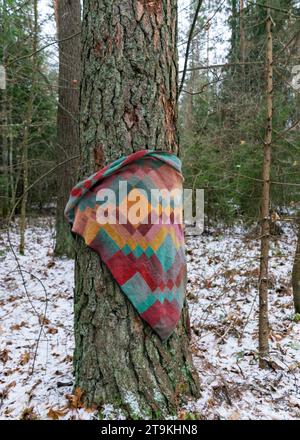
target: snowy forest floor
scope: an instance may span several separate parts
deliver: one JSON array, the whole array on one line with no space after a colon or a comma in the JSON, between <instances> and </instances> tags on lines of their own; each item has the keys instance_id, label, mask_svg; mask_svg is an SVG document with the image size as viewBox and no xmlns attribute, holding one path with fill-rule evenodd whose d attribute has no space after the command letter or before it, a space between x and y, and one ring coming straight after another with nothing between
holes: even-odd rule
<instances>
[{"instance_id":1,"label":"snowy forest floor","mask_svg":"<svg viewBox=\"0 0 300 440\"><path fill-rule=\"evenodd\" d=\"M215 231L187 241L188 275L188 286L187 295L190 309L192 332L192 347L195 364L199 372L201 387L201 398L196 402L191 402L179 411L178 418L223 419L300 419L300 325L294 318L291 284L291 271L296 239L292 226L286 226L283 234L272 241L270 267L270 369L259 370L257 358L258 332L257 328L258 312L257 282L259 259L259 242L247 236L243 228L232 228L222 232ZM4 232L0 240L0 419L90 419L97 416L95 412L84 409L80 402L80 393L72 394L73 308L73 264L71 260L54 258L54 220L50 218L31 219L26 235L26 255L21 257L17 251L19 238L16 226L11 228L10 239L22 270L22 274ZM110 405L106 405L101 412L102 417L112 419L121 417ZM44 318L44 328L40 329Z\"/></svg>"}]
</instances>

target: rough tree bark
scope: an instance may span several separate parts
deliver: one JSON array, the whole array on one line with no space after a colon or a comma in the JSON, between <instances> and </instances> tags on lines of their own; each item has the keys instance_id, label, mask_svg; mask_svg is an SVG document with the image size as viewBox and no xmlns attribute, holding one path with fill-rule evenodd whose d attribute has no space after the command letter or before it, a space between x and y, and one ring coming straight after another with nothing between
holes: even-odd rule
<instances>
[{"instance_id":1,"label":"rough tree bark","mask_svg":"<svg viewBox=\"0 0 300 440\"><path fill-rule=\"evenodd\" d=\"M267 105L267 121L265 138L264 143L264 153L262 177L263 182L261 208L261 250L260 263L259 286L259 363L261 368L266 367L267 363L266 359L269 353L269 343L268 300L268 274L269 252L270 226L270 179L271 157L272 129L273 107L273 52L272 29L272 19L270 13L270 8L267 9L266 32L266 65L267 87L266 93Z\"/></svg>"},{"instance_id":2,"label":"rough tree bark","mask_svg":"<svg viewBox=\"0 0 300 440\"><path fill-rule=\"evenodd\" d=\"M293 291L294 303L295 311L296 313L300 313L300 213L299 211L297 216L298 230L298 235L296 251L295 255L294 260L292 275L292 281Z\"/></svg>"},{"instance_id":3,"label":"rough tree bark","mask_svg":"<svg viewBox=\"0 0 300 440\"><path fill-rule=\"evenodd\" d=\"M81 27L81 13L80 0L56 0L55 4L57 28L57 32L59 43L59 77L58 81L59 89L59 101L57 115L57 145L56 149L57 163L62 162L71 157L75 157L79 152L79 93L81 36L79 35ZM55 255L63 255L74 256L74 245L70 231L64 217L64 209L68 199L70 191L77 179L78 164L78 160L74 159L59 167L57 175L57 198L56 221L56 236Z\"/></svg>"},{"instance_id":4,"label":"rough tree bark","mask_svg":"<svg viewBox=\"0 0 300 440\"><path fill-rule=\"evenodd\" d=\"M177 0L85 0L83 13L82 46L81 125L80 167L82 178L121 156L142 149L154 148L178 152L177 113ZM198 376L194 369L189 348L190 336L188 310L185 303L181 321L175 333L164 344L142 320L116 284L105 266L99 262L98 256L86 247L78 237L75 270L75 330L76 346L74 355L75 383L84 393L87 405L108 402L123 408L129 417L151 417L162 418L175 411L182 396L198 396Z\"/></svg>"}]
</instances>

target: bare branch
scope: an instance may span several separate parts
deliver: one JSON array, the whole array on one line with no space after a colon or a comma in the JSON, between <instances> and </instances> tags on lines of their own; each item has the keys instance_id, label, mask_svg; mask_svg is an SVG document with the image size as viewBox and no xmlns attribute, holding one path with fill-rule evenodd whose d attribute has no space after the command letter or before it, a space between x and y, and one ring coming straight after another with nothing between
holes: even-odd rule
<instances>
[{"instance_id":1,"label":"bare branch","mask_svg":"<svg viewBox=\"0 0 300 440\"><path fill-rule=\"evenodd\" d=\"M202 6L203 0L198 0L198 3L196 9L191 27L189 34L186 50L185 54L185 58L184 67L182 72L182 76L179 88L179 94L181 93L184 83L187 70L188 60L190 50L190 46L193 38L194 31L198 18L201 6Z\"/></svg>"}]
</instances>

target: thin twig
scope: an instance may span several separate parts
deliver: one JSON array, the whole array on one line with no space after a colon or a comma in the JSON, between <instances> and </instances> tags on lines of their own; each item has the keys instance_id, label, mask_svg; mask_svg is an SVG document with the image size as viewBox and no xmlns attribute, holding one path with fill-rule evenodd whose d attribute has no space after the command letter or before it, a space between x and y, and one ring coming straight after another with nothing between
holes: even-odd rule
<instances>
[{"instance_id":1,"label":"thin twig","mask_svg":"<svg viewBox=\"0 0 300 440\"><path fill-rule=\"evenodd\" d=\"M21 60L32 57L34 55L44 50L50 46L56 44L73 38L81 34L81 31L80 31L70 35L70 36L60 40L56 40L49 43L40 48L33 52L29 54L16 58L12 59L11 61L6 64L6 68L7 67Z\"/></svg>"},{"instance_id":2,"label":"thin twig","mask_svg":"<svg viewBox=\"0 0 300 440\"><path fill-rule=\"evenodd\" d=\"M196 9L191 27L189 34L186 50L185 55L184 68L183 68L181 80L179 88L179 94L181 93L184 83L187 70L188 60L190 51L190 47L192 40L194 32L195 27L197 22L201 6L202 6L203 0L198 0L198 3Z\"/></svg>"}]
</instances>

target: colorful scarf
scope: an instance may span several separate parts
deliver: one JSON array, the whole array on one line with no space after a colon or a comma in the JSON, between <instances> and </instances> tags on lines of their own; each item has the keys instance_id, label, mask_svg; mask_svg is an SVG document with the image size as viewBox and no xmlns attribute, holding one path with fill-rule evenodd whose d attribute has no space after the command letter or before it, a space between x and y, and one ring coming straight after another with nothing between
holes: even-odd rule
<instances>
[{"instance_id":1,"label":"colorful scarf","mask_svg":"<svg viewBox=\"0 0 300 440\"><path fill-rule=\"evenodd\" d=\"M186 278L186 266L181 204L177 205L173 199L151 197L154 190L182 191L181 161L174 155L166 152L151 150L142 150L117 160L76 185L72 190L64 213L74 232L83 237L87 245L98 253L102 261L106 264L114 278L140 315L155 331L162 340L166 340L171 334L179 321L184 299ZM138 222L133 222L129 214L130 210L138 215ZM115 195L115 200L105 195L108 189ZM107 217L107 224L103 222L103 217ZM169 215L169 225L166 220Z\"/></svg>"}]
</instances>

